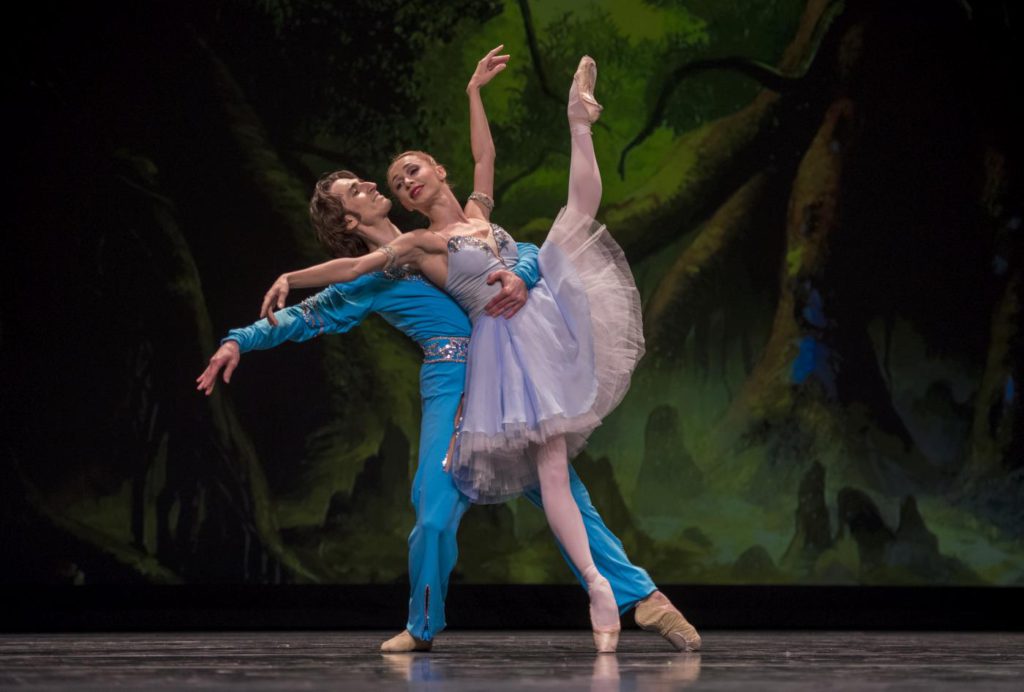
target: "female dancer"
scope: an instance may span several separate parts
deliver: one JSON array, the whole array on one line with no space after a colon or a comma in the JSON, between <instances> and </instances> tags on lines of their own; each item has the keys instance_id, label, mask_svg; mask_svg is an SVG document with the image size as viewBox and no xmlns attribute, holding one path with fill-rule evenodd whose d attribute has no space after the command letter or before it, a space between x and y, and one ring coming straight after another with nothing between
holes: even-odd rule
<instances>
[{"instance_id":1,"label":"female dancer","mask_svg":"<svg viewBox=\"0 0 1024 692\"><path fill-rule=\"evenodd\" d=\"M588 585L595 642L598 651L615 651L619 628L618 613L610 586L594 565L580 513L569 491L568 458L580 450L589 434L622 398L643 348L638 292L621 251L604 228L592 220L600 201L601 185L589 129L602 110L592 95L597 65L588 57L582 58L570 89L568 111L572 142L569 197L540 252L541 281L531 290L526 306L511 320L491 318L482 310L498 288L486 284L486 277L515 258L516 248L507 233L489 221L494 151L478 87L502 70L509 56L496 56L499 46L483 60L469 87L476 189L463 209L445 181L446 171L427 154L412 151L399 156L389 169L389 183L402 205L424 213L431 222L427 229L410 232L362 258L335 260L280 277L265 296L261 316L267 316L273 306L283 307L289 289L350 281L363 274L398 265L412 265L456 299L474 322L468 361L464 414L450 468L461 489L476 502L499 502L539 483L549 525Z\"/></svg>"}]
</instances>

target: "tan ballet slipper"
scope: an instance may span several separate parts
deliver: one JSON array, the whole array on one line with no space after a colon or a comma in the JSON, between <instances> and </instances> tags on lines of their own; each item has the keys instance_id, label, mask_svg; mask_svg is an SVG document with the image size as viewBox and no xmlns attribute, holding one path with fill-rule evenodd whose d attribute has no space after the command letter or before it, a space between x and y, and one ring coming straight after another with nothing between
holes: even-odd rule
<instances>
[{"instance_id":1,"label":"tan ballet slipper","mask_svg":"<svg viewBox=\"0 0 1024 692\"><path fill-rule=\"evenodd\" d=\"M432 641L422 640L416 638L406 630L402 632L382 643L380 649L381 653L399 653L426 652L432 650Z\"/></svg>"},{"instance_id":2,"label":"tan ballet slipper","mask_svg":"<svg viewBox=\"0 0 1024 692\"><path fill-rule=\"evenodd\" d=\"M657 632L668 641L679 651L699 651L703 642L697 631L661 591L656 591L637 605L635 611L635 621L642 630Z\"/></svg>"}]
</instances>

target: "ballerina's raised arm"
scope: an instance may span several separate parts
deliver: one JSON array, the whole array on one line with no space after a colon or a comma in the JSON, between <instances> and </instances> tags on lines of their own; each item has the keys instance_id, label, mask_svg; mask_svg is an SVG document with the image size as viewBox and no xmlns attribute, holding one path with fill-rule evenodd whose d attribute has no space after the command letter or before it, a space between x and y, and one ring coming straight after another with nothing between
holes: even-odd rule
<instances>
[{"instance_id":1,"label":"ballerina's raised arm","mask_svg":"<svg viewBox=\"0 0 1024 692\"><path fill-rule=\"evenodd\" d=\"M497 55L505 45L501 44L490 51L479 61L477 67L468 84L466 90L469 100L471 147L474 160L474 186L464 208L467 217L478 218L488 221L494 206L493 193L496 153L480 91L480 89L506 68L510 58L509 54Z\"/></svg>"}]
</instances>

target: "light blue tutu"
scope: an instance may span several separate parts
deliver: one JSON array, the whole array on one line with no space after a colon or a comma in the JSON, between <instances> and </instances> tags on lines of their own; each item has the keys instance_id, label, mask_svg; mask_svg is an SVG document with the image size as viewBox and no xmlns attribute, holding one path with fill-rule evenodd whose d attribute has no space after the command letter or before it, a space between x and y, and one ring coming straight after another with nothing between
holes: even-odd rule
<instances>
[{"instance_id":1,"label":"light blue tutu","mask_svg":"<svg viewBox=\"0 0 1024 692\"><path fill-rule=\"evenodd\" d=\"M587 216L562 209L539 252L540 281L531 290L525 306L511 319L489 317L482 310L501 286L485 283L491 272L513 265L517 257L516 245L501 227L491 226L498 253L483 240L465 235L448 240L448 277L445 289L467 311L473 325L469 349L463 416L450 469L459 488L476 503L502 502L537 484L536 450L553 436L564 435L570 459L582 449L589 435L621 400L629 386L630 377L644 351L639 295L624 255L605 227Z\"/></svg>"}]
</instances>

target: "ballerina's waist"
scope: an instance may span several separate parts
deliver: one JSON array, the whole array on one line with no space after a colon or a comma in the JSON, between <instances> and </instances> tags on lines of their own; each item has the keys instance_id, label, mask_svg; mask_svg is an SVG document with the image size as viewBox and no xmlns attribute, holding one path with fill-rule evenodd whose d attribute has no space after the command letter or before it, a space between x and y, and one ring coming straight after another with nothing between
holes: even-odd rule
<instances>
[{"instance_id":1,"label":"ballerina's waist","mask_svg":"<svg viewBox=\"0 0 1024 692\"><path fill-rule=\"evenodd\" d=\"M429 338L420 343L424 353L424 364L444 362L466 363L470 338L463 336L439 336Z\"/></svg>"}]
</instances>

